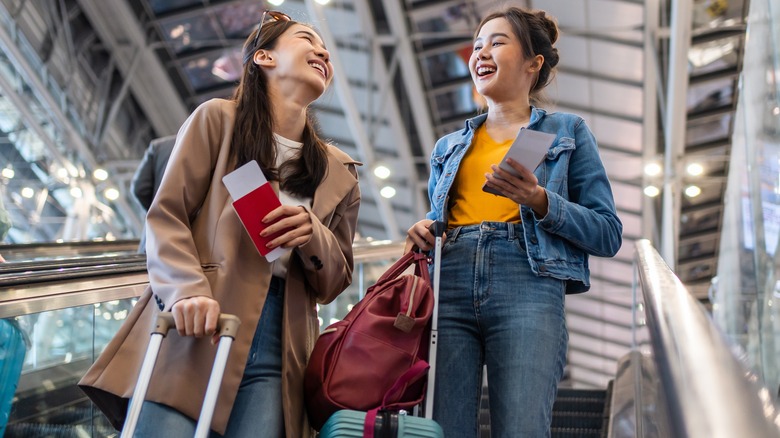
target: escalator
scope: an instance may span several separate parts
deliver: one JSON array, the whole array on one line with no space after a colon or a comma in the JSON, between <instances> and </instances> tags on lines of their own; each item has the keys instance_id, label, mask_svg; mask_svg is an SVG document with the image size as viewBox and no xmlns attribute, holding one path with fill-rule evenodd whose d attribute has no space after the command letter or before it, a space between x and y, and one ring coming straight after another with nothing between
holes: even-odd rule
<instances>
[{"instance_id":1,"label":"escalator","mask_svg":"<svg viewBox=\"0 0 780 438\"><path fill-rule=\"evenodd\" d=\"M0 248L9 263L0 264L0 323L12 327L25 338L26 347L23 351L23 367L13 399L13 404L4 437L55 437L118 436L116 432L76 385L78 381L119 328L148 283L145 256L136 254L137 240L117 243L17 245ZM351 304L361 297L367 283L373 283L401 252L403 245L384 242L375 242L368 244L356 244L354 252L355 267L354 284L333 303L320 309L322 324L327 325L333 319L343 318ZM14 359L3 355L3 342L0 336L0 377L6 359ZM3 390L18 382L2 381Z\"/></svg>"},{"instance_id":2,"label":"escalator","mask_svg":"<svg viewBox=\"0 0 780 438\"><path fill-rule=\"evenodd\" d=\"M639 279L646 309L647 328L652 342L627 353L620 362L614 381L605 389L560 388L555 404L551 434L555 438L588 437L597 438L703 436L720 437L743 436L780 437L777 427L780 417L766 395L724 342L701 306L694 300L647 242L642 240L637 246ZM129 251L122 254L112 253L102 257L93 254L78 258L11 263L0 266L0 322L15 327L25 338L24 366L13 399L13 406L5 433L5 437L58 437L117 436L116 432L75 385L116 332L148 283L143 257ZM401 243L355 247L355 282L333 303L319 309L322 328L343 317L353 303L360 299L368 284L373 284L400 253ZM489 437L488 400L483 398L480 437ZM7 361L0 341L0 368ZM6 390L14 381L2 381L2 389Z\"/></svg>"},{"instance_id":3,"label":"escalator","mask_svg":"<svg viewBox=\"0 0 780 438\"><path fill-rule=\"evenodd\" d=\"M10 416L4 437L54 437L115 436L116 432L100 415L76 384L94 360L96 353L114 333L147 282L145 256L136 254L138 241L124 242L17 245L0 249L9 262L0 265L0 327L24 338L23 354L5 355L0 366L8 368L10 362L23 360L23 371L17 382L14 376L4 373L3 390L17 384Z\"/></svg>"}]
</instances>

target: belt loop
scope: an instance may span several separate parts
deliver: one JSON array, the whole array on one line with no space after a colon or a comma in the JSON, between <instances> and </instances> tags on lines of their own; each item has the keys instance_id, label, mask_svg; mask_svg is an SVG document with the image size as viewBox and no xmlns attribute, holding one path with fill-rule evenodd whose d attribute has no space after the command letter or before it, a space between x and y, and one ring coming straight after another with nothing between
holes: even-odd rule
<instances>
[{"instance_id":1,"label":"belt loop","mask_svg":"<svg viewBox=\"0 0 780 438\"><path fill-rule=\"evenodd\" d=\"M510 222L508 224L507 222L508 236L508 241L513 241L515 238L515 224Z\"/></svg>"},{"instance_id":2,"label":"belt loop","mask_svg":"<svg viewBox=\"0 0 780 438\"><path fill-rule=\"evenodd\" d=\"M448 241L455 242L463 226L459 226L454 228L446 230L447 239Z\"/></svg>"}]
</instances>

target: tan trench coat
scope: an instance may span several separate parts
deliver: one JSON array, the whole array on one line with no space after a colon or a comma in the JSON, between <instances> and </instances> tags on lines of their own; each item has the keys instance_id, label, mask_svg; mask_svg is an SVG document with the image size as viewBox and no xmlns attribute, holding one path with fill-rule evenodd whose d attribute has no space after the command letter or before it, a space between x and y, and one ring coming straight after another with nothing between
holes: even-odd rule
<instances>
[{"instance_id":1,"label":"tan trench coat","mask_svg":"<svg viewBox=\"0 0 780 438\"><path fill-rule=\"evenodd\" d=\"M214 297L220 304L222 312L238 315L242 322L230 354L212 424L214 430L224 434L271 278L270 264L257 252L234 211L222 177L234 168L229 155L236 105L232 101L214 99L198 107L181 128L159 192L148 214L147 257L150 285L118 332L79 384L117 428L121 428L155 319L161 308L168 312L174 303L184 298L198 296ZM282 369L283 409L287 438L302 438L311 434L303 402L303 373L318 332L315 304L332 302L350 283L353 269L352 244L356 226L360 196L355 161L334 147L328 147L328 173L314 195L311 213L314 235L309 242L297 248L290 259L284 299ZM172 406L192 418L198 417L216 348L206 338L180 337L173 330L163 343L146 399Z\"/></svg>"}]
</instances>

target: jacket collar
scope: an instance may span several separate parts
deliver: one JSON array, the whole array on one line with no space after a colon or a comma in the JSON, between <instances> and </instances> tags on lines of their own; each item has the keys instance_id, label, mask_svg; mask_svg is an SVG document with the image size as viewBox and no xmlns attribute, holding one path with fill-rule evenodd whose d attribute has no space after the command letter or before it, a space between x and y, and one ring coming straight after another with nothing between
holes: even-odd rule
<instances>
[{"instance_id":1,"label":"jacket collar","mask_svg":"<svg viewBox=\"0 0 780 438\"><path fill-rule=\"evenodd\" d=\"M348 164L359 165L363 164L353 160L346 155L342 153L337 156L330 150L331 146L328 151L328 166L326 174L323 180L313 195L312 211L324 224L336 207L349 193L358 184L358 180L348 169Z\"/></svg>"}]
</instances>

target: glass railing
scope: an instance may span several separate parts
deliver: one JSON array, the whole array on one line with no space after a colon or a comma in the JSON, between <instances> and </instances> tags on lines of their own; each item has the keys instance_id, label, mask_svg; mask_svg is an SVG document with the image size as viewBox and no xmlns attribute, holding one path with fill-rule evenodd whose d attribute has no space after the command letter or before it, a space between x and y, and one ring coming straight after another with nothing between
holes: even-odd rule
<instances>
[{"instance_id":1,"label":"glass railing","mask_svg":"<svg viewBox=\"0 0 780 438\"><path fill-rule=\"evenodd\" d=\"M665 437L780 437L778 426L778 413L769 390L752 374L732 348L732 344L716 326L705 308L690 293L647 240L641 240L636 244L637 302L644 303L637 307L636 329L646 331L649 349L638 346L620 361L613 387L609 436L613 438L634 437L660 438Z\"/></svg>"},{"instance_id":2,"label":"glass railing","mask_svg":"<svg viewBox=\"0 0 780 438\"><path fill-rule=\"evenodd\" d=\"M75 385L116 332L148 283L143 256L132 253L121 255L110 253L103 257L93 256L0 264L0 376L3 380L0 395L0 413L10 411L4 437L22 437L117 436L116 432ZM343 317L362 296L368 286L374 283L387 267L401 256L404 245L388 242L355 244L355 267L353 284L333 302L318 309L322 328ZM0 437L5 419L0 417ZM16 391L10 390L16 384Z\"/></svg>"},{"instance_id":3,"label":"glass railing","mask_svg":"<svg viewBox=\"0 0 780 438\"><path fill-rule=\"evenodd\" d=\"M710 289L710 299L713 304L712 315L717 325L740 351L741 359L771 391L775 401L780 387L780 267L780 163L780 3L776 0L753 0L750 4L743 70L740 81L727 188L724 199L725 206L721 236L717 276Z\"/></svg>"}]
</instances>

